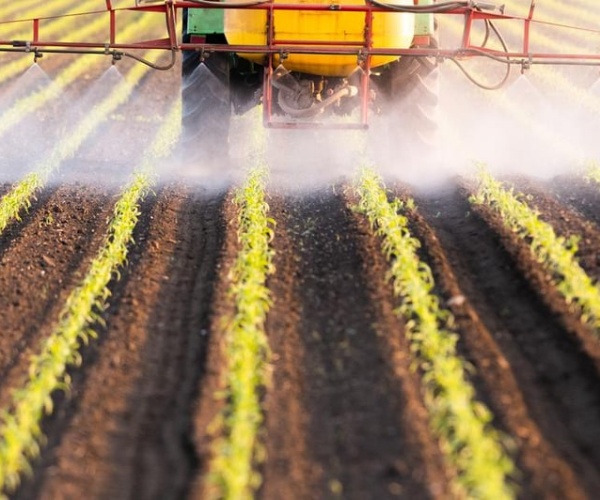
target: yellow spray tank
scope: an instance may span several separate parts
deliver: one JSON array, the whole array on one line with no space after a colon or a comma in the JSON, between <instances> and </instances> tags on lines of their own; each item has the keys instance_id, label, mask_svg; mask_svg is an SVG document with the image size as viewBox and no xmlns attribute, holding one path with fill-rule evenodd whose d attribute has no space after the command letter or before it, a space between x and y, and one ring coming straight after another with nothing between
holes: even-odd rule
<instances>
[{"instance_id":1,"label":"yellow spray tank","mask_svg":"<svg viewBox=\"0 0 600 500\"><path fill-rule=\"evenodd\" d=\"M330 11L314 11L300 10L292 11L276 10L274 14L274 34L276 40L313 43L322 41L329 46L336 43L352 43L359 47L363 46L365 34L365 12L340 12L335 9L339 5L364 5L364 0L298 0L297 4L303 4L331 6ZM378 12L373 14L372 40L374 49L405 49L411 46L415 33L415 15L411 13ZM267 12L263 10L231 9L224 12L224 31L228 43L232 45L265 45L267 41ZM324 76L347 76L357 68L357 57L348 55L291 54L285 61L285 66L288 70ZM398 58L393 56L374 56L371 61L372 68L390 63ZM258 63L264 63L265 54L239 54L240 56ZM391 0L389 4L406 6L414 4L413 0ZM290 3L285 0L274 0L274 3Z\"/></svg>"}]
</instances>

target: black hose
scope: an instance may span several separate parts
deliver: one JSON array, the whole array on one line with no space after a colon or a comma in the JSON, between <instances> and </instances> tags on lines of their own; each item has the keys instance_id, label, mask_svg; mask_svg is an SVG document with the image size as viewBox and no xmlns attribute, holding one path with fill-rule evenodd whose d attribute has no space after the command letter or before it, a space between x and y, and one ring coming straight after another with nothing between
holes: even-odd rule
<instances>
[{"instance_id":1,"label":"black hose","mask_svg":"<svg viewBox=\"0 0 600 500\"><path fill-rule=\"evenodd\" d=\"M503 78L496 84L492 85L487 85L476 79L469 72L454 56L449 58L473 84L485 90L497 90L505 84L509 78L511 73L511 65L515 63L508 56L502 57L495 56L483 50L472 48L467 51L507 64L506 65L506 71ZM506 53L508 52L507 46L501 38L501 42Z\"/></svg>"},{"instance_id":2,"label":"black hose","mask_svg":"<svg viewBox=\"0 0 600 500\"><path fill-rule=\"evenodd\" d=\"M164 65L159 65L152 62L146 59L129 52L117 52L117 54L133 59L148 66L153 69L158 70L164 71L169 70L174 67L177 60L176 54L176 50L171 50L171 61Z\"/></svg>"},{"instance_id":3,"label":"black hose","mask_svg":"<svg viewBox=\"0 0 600 500\"><path fill-rule=\"evenodd\" d=\"M449 58L471 82L477 86L485 90L497 90L505 85L511 74L511 66L512 62L508 56L504 58L489 55L484 50L468 49L478 54L488 57L506 64L506 71L502 79L497 83L493 85L485 84L478 80L455 58ZM485 48L490 38L490 33L493 32L502 46L504 52L508 54L508 47L504 38L494 23L490 19L485 19L485 34L481 47Z\"/></svg>"},{"instance_id":4,"label":"black hose","mask_svg":"<svg viewBox=\"0 0 600 500\"><path fill-rule=\"evenodd\" d=\"M500 82L496 84L492 85L488 85L483 83L472 76L466 68L455 58L451 57L450 59L461 71L467 78L470 81L477 86L485 90L498 90L505 84L509 77L511 72L510 65L510 61L507 65L507 70L504 76Z\"/></svg>"}]
</instances>

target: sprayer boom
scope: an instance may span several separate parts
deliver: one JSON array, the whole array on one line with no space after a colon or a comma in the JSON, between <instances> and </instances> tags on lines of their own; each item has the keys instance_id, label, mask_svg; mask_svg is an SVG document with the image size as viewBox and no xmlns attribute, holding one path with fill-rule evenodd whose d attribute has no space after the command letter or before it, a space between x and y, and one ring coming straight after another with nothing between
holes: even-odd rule
<instances>
[{"instance_id":1,"label":"sprayer boom","mask_svg":"<svg viewBox=\"0 0 600 500\"><path fill-rule=\"evenodd\" d=\"M439 61L448 60L459 61L467 58L484 57L505 65L517 65L525 69L537 64L600 66L600 54L531 52L530 37L533 25L544 25L600 34L600 30L595 30L546 22L534 18L535 0L532 1L528 16L523 17L504 14L504 5L470 0L464 1L447 1L434 4L416 1L414 5L398 5L382 0L366 0L364 4L348 3L280 3L275 0L226 0L222 2L207 0L168 1L156 0L138 0L130 7L113 8L111 0L106 0L106 7L99 11L71 14L75 16L87 16L108 15L107 38L103 43L83 41L56 42L44 37L44 25L53 18L40 18L10 21L0 20L0 24L13 24L28 25L31 32L30 39L0 40L0 51L31 53L37 59L45 53L90 54L108 55L117 60L123 57L132 57L157 69L168 69L173 66L176 53L180 51L221 52L270 55L302 54L351 55L356 57L357 64L366 69L370 58L377 56L397 56L434 57ZM367 28L363 39L341 44L318 40L305 39L300 42L279 39L273 28L273 16L280 11L311 12L364 13L365 28L372 26L374 15L381 12L427 13L442 16L460 16L464 22L462 41L457 48L420 48L416 46L408 48L375 48ZM262 11L266 13L267 38L265 44L213 44L198 40L183 42L178 35L177 25L178 13L183 9L205 9ZM127 11L136 11L164 18L165 37L158 39L123 42L119 40L119 15ZM504 21L521 23L523 33L520 48L515 50L489 48L484 44L473 44L472 39L473 27L478 21L493 26L501 33ZM171 53L171 63L158 67L134 53L139 50L153 49Z\"/></svg>"}]
</instances>

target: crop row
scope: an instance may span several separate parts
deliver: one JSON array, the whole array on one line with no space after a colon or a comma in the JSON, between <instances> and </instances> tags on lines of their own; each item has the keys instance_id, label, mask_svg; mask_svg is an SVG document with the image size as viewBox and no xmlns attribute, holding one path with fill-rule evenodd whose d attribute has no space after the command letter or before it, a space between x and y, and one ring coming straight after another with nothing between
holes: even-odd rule
<instances>
[{"instance_id":1,"label":"crop row","mask_svg":"<svg viewBox=\"0 0 600 500\"><path fill-rule=\"evenodd\" d=\"M519 474L509 453L510 440L491 425L493 417L489 409L475 398L475 390L469 378L472 368L457 353L457 335L453 330L452 314L440 306L431 270L419 257L419 241L412 236L409 229L409 218L415 207L412 201L390 201L380 177L370 169L364 169L357 186L360 202L356 208L366 216L382 242L382 250L389 262L394 293L401 299L401 306L398 311L404 321L414 360L414 365L421 377L423 398L429 413L430 427L436 437L449 468L456 473L451 485L456 496L482 498L515 498L514 478ZM250 498L262 481L255 467L264 456L262 446L257 437L263 419L260 395L269 384L265 372L269 349L264 324L270 303L268 290L265 284L268 274L273 271L269 243L273 231L265 198L266 167L262 164L248 179L236 196L239 209L239 237L241 248L235 264L232 290L237 312L227 325L225 352L227 371L225 378L226 403L215 426L221 435L214 443L214 457L210 470L218 491L210 490L216 497L233 498ZM483 175L479 196L488 195L497 181ZM537 247L543 239L537 239L530 234L526 237ZM569 254L573 253L574 245L564 247L564 240L557 239ZM589 311L584 317L589 321L597 316ZM584 299L580 289L576 299L581 305ZM578 279L590 284L585 274Z\"/></svg>"},{"instance_id":2,"label":"crop row","mask_svg":"<svg viewBox=\"0 0 600 500\"><path fill-rule=\"evenodd\" d=\"M265 327L266 316L270 306L270 294L266 284L267 277L273 270L273 251L270 246L270 240L274 237L273 220L268 217L269 206L266 201L266 185L267 167L264 161L263 139L259 137L254 143L258 145L254 156L256 164L242 187L237 190L234 200L238 207L238 227L237 234L240 248L232 269L230 290L236 311L226 324L224 353L227 365L224 380L227 403L213 426L219 429L221 436L213 445L214 458L211 464L211 473L218 491L214 492L215 498L238 499L253 498L253 492L260 486L261 479L255 467L263 454L258 435L263 419L261 404L261 394L268 383L267 368L269 350Z\"/></svg>"},{"instance_id":3,"label":"crop row","mask_svg":"<svg viewBox=\"0 0 600 500\"><path fill-rule=\"evenodd\" d=\"M515 467L505 449L504 437L491 426L492 415L483 404L475 400L474 389L466 377L467 365L456 353L456 334L450 330L452 319L450 313L440 308L438 299L433 292L433 278L429 269L417 256L418 243L407 230L407 218L398 212L408 207L399 201L390 204L379 177L368 169L363 175L357 188L361 197L360 207L383 240L383 250L389 260L395 292L402 298L401 313L405 320L416 366L422 375L424 399L430 414L430 423L451 469L457 471L453 487L457 495L468 495L483 498L513 498L514 491L510 481ZM268 361L268 340L264 331L264 325L270 302L266 279L272 270L272 250L269 245L273 230L265 198L266 166L260 164L250 175L243 187L238 190L235 198L239 211L238 239L241 246L233 268L231 290L236 312L226 325L224 354L227 362L224 384L226 402L213 427L220 435L213 445L214 457L210 466L211 478L217 490L209 489L210 494L220 498L250 498L262 481L255 468L263 455L262 446L257 437L263 418L260 395L268 385L265 368Z\"/></svg>"},{"instance_id":4,"label":"crop row","mask_svg":"<svg viewBox=\"0 0 600 500\"><path fill-rule=\"evenodd\" d=\"M102 324L102 313L110 296L109 284L112 279L119 276L118 269L126 262L129 246L140 212L140 203L152 184L152 166L156 159L168 155L179 133L180 103L170 113L132 181L124 190L116 204L103 246L92 262L88 271L81 283L70 295L58 318L57 325L50 336L44 340L40 353L31 359L28 379L21 389L14 391L10 407L1 413L0 436L0 490L12 491L18 484L22 473L29 470L29 461L39 454L42 437L40 423L43 416L52 413L52 398L55 390L67 391L71 382L66 368L81 364L80 346L95 338L94 325Z\"/></svg>"},{"instance_id":5,"label":"crop row","mask_svg":"<svg viewBox=\"0 0 600 500\"><path fill-rule=\"evenodd\" d=\"M452 331L453 319L449 311L442 308L433 290L434 284L431 269L418 257L419 243L410 233L407 220L414 209L413 202L389 201L383 182L372 170L365 169L357 186L361 200L357 208L364 213L382 240L382 251L389 260L394 292L403 301L398 313L403 317L414 358L414 363L421 376L424 401L429 411L430 425L449 466L456 474L452 485L456 495L481 498L513 498L515 494L513 479L517 473L513 462L507 451L508 440L491 425L493 417L488 408L475 398L475 391L467 375L472 368L456 353L457 334ZM243 188L238 191L236 198L239 208L239 237L241 248L235 264L232 291L236 305L235 317L227 324L225 355L228 361L226 380L226 405L219 417L217 427L222 435L214 444L215 457L211 465L212 477L219 489L217 496L228 498L249 498L261 482L255 468L263 454L257 436L262 420L260 393L269 384L264 372L268 357L268 342L264 332L264 323L270 302L265 282L272 267L269 241L273 234L265 197L266 167L262 166L251 174Z\"/></svg>"},{"instance_id":6,"label":"crop row","mask_svg":"<svg viewBox=\"0 0 600 500\"><path fill-rule=\"evenodd\" d=\"M551 225L541 220L538 213L515 195L512 189L507 189L484 169L481 169L478 176L479 184L477 192L471 199L471 203L485 205L500 216L506 228L516 233L528 244L535 259L548 271L555 285L567 302L579 308L582 314L582 319L592 327L597 335L600 334L600 289L579 265L576 255L577 251L577 242L575 238L567 239L557 236Z\"/></svg>"},{"instance_id":7,"label":"crop row","mask_svg":"<svg viewBox=\"0 0 600 500\"><path fill-rule=\"evenodd\" d=\"M421 375L424 400L429 412L430 427L439 440L441 449L447 462L457 473L453 486L456 495L460 497L497 499L515 497L510 481L514 466L504 447L502 435L491 426L492 415L486 407L475 399L475 391L467 376L466 364L456 353L457 336L451 329L453 320L450 312L441 308L437 297L433 292L434 282L431 270L418 256L419 241L410 234L408 219L403 213L410 212L414 207L412 200L404 202L397 199L390 202L380 177L371 169L364 169L357 186L360 197L358 208L368 219L372 227L382 240L382 250L389 262L394 293L403 300L398 312L403 316L415 363Z\"/></svg>"},{"instance_id":8,"label":"crop row","mask_svg":"<svg viewBox=\"0 0 600 500\"><path fill-rule=\"evenodd\" d=\"M220 418L224 437L215 443L215 460L210 468L217 483L227 498L239 498L251 495L258 485L259 477L253 469L259 448L256 436L262 421L259 397L260 389L266 384L265 371L268 349L261 327L269 302L264 282L270 269L271 255L267 244L272 235L271 221L267 217L264 186L266 167L260 165L250 175L245 185L237 191L235 201L239 207L239 236L241 251L234 267L232 292L237 311L228 328L226 356L229 361L226 384L229 403ZM5 488L10 491L17 485L21 473L28 470L28 461L39 453L41 416L50 412L53 390L68 388L69 382L66 367L80 362L79 345L95 335L89 326L102 318L101 313L108 298L108 283L127 256L127 245L137 219L139 202L149 186L148 169L142 169L131 186L126 190L117 205L104 248L92 264L90 271L78 289L74 291L61 315L59 325L45 344L43 352L33 360L30 368L31 378L22 390L16 391L10 411L4 414L0 431L5 439L0 442L0 491ZM50 158L45 159L0 201L0 232L28 206L36 191L42 189L49 176L63 160L71 156L98 124L127 99L137 80L148 70L146 66L136 64L127 76L126 80L103 101L74 129L74 133L59 143ZM157 135L155 150L150 151L149 158L154 158L170 148L170 135L163 130ZM181 111L177 109L169 123L176 121Z\"/></svg>"},{"instance_id":9,"label":"crop row","mask_svg":"<svg viewBox=\"0 0 600 500\"><path fill-rule=\"evenodd\" d=\"M368 219L382 241L382 250L389 261L394 293L402 300L399 313L403 317L416 368L421 376L424 401L429 411L430 425L451 470L456 472L453 487L457 495L485 498L512 498L515 493L511 481L516 469L506 450L504 437L491 426L492 416L489 410L475 399L475 392L467 376L469 369L456 352L457 335L452 331L452 315L442 308L433 290L434 284L431 271L418 256L419 243L410 233L408 222L415 205L410 201L391 201L379 176L369 169L364 169L357 186L360 199L358 208ZM209 468L220 498L250 498L261 483L255 466L264 455L257 436L263 421L260 396L268 385L267 369L269 350L264 325L270 302L266 279L273 269L270 241L274 233L265 197L267 170L260 147L255 158L256 166L235 196L238 212L238 236L240 248L231 276L231 292L236 311L226 325L224 354L227 361L224 383L226 403L214 426L221 432L213 447L214 457ZM29 380L22 390L15 392L11 411L3 413L0 446L0 488L15 488L21 472L27 470L29 460L39 452L41 417L52 410L52 392L69 386L66 367L80 363L78 351L81 343L95 336L89 327L99 320L109 296L107 285L127 257L128 245L139 214L139 203L150 186L151 160L168 152L177 132L179 109L175 108L142 167L117 204L104 247L91 266L90 271L80 286L73 292L61 314L58 326L45 343L42 353L32 361ZM518 232L547 258L543 262L554 270L573 267L574 246L549 233L546 227L538 234L541 223L535 214L525 216L527 207L484 171L474 203L485 203L507 220L516 220L509 228ZM586 320L597 320L598 314L585 306L584 293L570 299L584 309ZM573 283L585 283L585 276L579 276Z\"/></svg>"},{"instance_id":10,"label":"crop row","mask_svg":"<svg viewBox=\"0 0 600 500\"><path fill-rule=\"evenodd\" d=\"M93 321L96 317L92 307L106 298L102 283L110 279L114 267L123 262L126 255L127 236L133 228L137 213L136 205L148 186L149 181L146 174L139 173L134 183L123 195L115 210L115 216L110 228L110 234L106 239L112 243L95 261L90 272L81 286L71 297L61 316L60 326L47 342L45 353L32 362L30 372L34 374L25 389L16 392L12 412L4 415L3 440L0 453L0 490L5 486L12 487L18 481L19 471L27 468L27 458L36 454L38 449L36 440L39 436L38 418L31 418L40 414L44 405L49 411L50 395L54 388L68 382L68 378L60 372L68 362L77 361L77 353L68 351L89 335L84 324ZM48 157L39 161L34 170L12 188L10 192L0 200L0 233L29 206L36 192L43 188L50 175L66 159L72 156L88 136L115 110L128 99L137 82L148 72L148 67L136 64L113 92L97 106L59 143ZM156 141L157 147L150 154L155 156L168 150L163 140L170 136L163 131ZM72 74L76 72L72 67L83 68L81 61L71 67ZM173 127L171 120L169 127Z\"/></svg>"}]
</instances>

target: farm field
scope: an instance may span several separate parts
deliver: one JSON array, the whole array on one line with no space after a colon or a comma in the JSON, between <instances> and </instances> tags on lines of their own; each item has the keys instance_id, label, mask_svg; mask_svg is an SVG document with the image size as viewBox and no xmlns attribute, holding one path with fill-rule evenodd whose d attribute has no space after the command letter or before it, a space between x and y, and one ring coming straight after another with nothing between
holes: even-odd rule
<instances>
[{"instance_id":1,"label":"farm field","mask_svg":"<svg viewBox=\"0 0 600 500\"><path fill-rule=\"evenodd\" d=\"M0 317L4 326L0 339L0 499L134 498L374 498L528 498L593 499L600 490L600 156L594 133L600 102L597 68L543 67L512 75L508 88L490 93L472 86L449 61L440 66L440 147L421 157L399 151L374 131L263 131L257 109L233 120L230 157L204 159L180 146L181 65L163 73L126 59L113 66L106 57L47 54L32 66L33 55L0 54ZM593 0L538 1L541 19L588 27L600 21L600 8ZM36 0L0 7L0 21L104 9L105 0L67 1L51 6ZM107 23L71 16L47 20L49 33L80 40L103 40ZM598 49L598 33L559 34L546 25L531 41L548 50ZM162 20L127 14L119 30L126 39L159 37L163 32ZM461 23L441 19L439 36L452 44ZM22 27L0 23L0 39L24 37ZM506 11L526 15L529 1L511 0ZM471 66L476 77L495 79L497 68L486 74L486 64ZM508 42L518 41L519 32L507 26ZM158 54L143 54L155 62L165 62Z\"/></svg>"}]
</instances>

